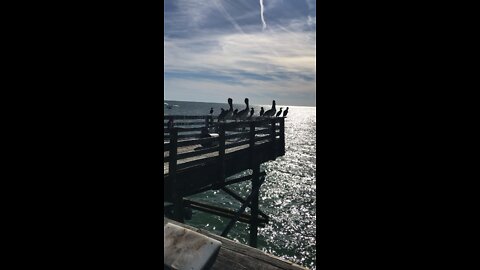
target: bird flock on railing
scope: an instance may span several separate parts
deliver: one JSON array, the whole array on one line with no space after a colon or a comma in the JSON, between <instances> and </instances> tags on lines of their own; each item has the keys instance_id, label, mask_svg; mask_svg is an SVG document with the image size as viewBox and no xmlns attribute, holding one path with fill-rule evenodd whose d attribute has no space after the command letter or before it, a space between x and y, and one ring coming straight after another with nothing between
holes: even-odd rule
<instances>
[{"instance_id":1,"label":"bird flock on railing","mask_svg":"<svg viewBox=\"0 0 480 270\"><path fill-rule=\"evenodd\" d=\"M254 116L255 112L254 108L250 109L249 104L249 99L245 97L246 108L239 112L238 109L233 110L233 102L232 98L228 98L228 102L229 108L227 109L221 108L221 112L218 116L218 121L233 120L246 120L250 119ZM283 117L287 117L289 108L284 111L282 106L277 113L276 106L276 102L277 101L273 100L271 109L265 112L262 106L259 115L261 117L280 117L283 111ZM210 115L214 114L213 108L210 109Z\"/></svg>"},{"instance_id":2,"label":"bird flock on railing","mask_svg":"<svg viewBox=\"0 0 480 270\"><path fill-rule=\"evenodd\" d=\"M228 101L229 108L227 109L221 108L221 112L218 116L218 121L235 120L235 121L240 120L249 120L254 117L255 111L253 107L251 109L249 106L249 99L245 97L246 108L241 111L237 109L233 110L233 99L228 97ZM288 116L289 110L289 106L284 112L282 106L277 113L276 106L276 102L277 101L273 100L271 109L265 111L262 106L258 116L261 118L266 118L279 117L283 116L284 118ZM169 120L167 124L167 128L170 129L174 127L174 122L173 117L169 117ZM214 112L214 108L210 108L210 115L213 116Z\"/></svg>"}]
</instances>

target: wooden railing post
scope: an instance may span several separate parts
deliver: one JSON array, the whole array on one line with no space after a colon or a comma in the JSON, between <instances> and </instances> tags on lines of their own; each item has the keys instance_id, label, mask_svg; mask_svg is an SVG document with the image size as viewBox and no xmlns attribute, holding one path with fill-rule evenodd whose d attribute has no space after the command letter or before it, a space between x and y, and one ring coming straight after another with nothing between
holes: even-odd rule
<instances>
[{"instance_id":1,"label":"wooden railing post","mask_svg":"<svg viewBox=\"0 0 480 270\"><path fill-rule=\"evenodd\" d=\"M178 135L178 130L175 128L171 128L169 129L170 139L169 159L170 157L169 165L169 175L171 176L175 176L177 168L177 153L178 147L177 149Z\"/></svg>"},{"instance_id":2,"label":"wooden railing post","mask_svg":"<svg viewBox=\"0 0 480 270\"><path fill-rule=\"evenodd\" d=\"M281 155L284 155L285 153L285 118L283 117L281 118L280 119L280 141Z\"/></svg>"},{"instance_id":3,"label":"wooden railing post","mask_svg":"<svg viewBox=\"0 0 480 270\"><path fill-rule=\"evenodd\" d=\"M216 189L220 189L225 181L225 176L226 172L225 167L226 166L225 159L226 151L225 147L226 143L225 132L225 124L220 124L219 129L219 158L218 156L219 162L219 169L217 182L214 186L213 188Z\"/></svg>"},{"instance_id":4,"label":"wooden railing post","mask_svg":"<svg viewBox=\"0 0 480 270\"><path fill-rule=\"evenodd\" d=\"M169 166L169 178L171 190L173 205L174 203L173 215L173 219L179 222L184 222L183 211L183 197L180 191L178 186L176 177L177 171L177 159L178 149L177 145L178 141L178 130L175 128L170 128L169 133L170 131L170 142L169 159L170 157Z\"/></svg>"},{"instance_id":5,"label":"wooden railing post","mask_svg":"<svg viewBox=\"0 0 480 270\"><path fill-rule=\"evenodd\" d=\"M205 119L205 127L208 128L212 125L211 124L212 116L207 116Z\"/></svg>"},{"instance_id":6,"label":"wooden railing post","mask_svg":"<svg viewBox=\"0 0 480 270\"><path fill-rule=\"evenodd\" d=\"M276 144L276 120L274 117L271 121L271 127L270 136L272 151L273 158L274 160L277 156L276 149L277 149Z\"/></svg>"},{"instance_id":7,"label":"wooden railing post","mask_svg":"<svg viewBox=\"0 0 480 270\"><path fill-rule=\"evenodd\" d=\"M260 176L260 165L258 164L253 168L252 181L252 194L251 209L250 232L249 245L256 248L257 246L258 232L259 218L258 220L259 210L259 199L261 183Z\"/></svg>"},{"instance_id":8,"label":"wooden railing post","mask_svg":"<svg viewBox=\"0 0 480 270\"><path fill-rule=\"evenodd\" d=\"M255 160L255 132L256 126L254 121L250 122L250 136L249 140L250 154L251 167L253 168L256 163Z\"/></svg>"},{"instance_id":9,"label":"wooden railing post","mask_svg":"<svg viewBox=\"0 0 480 270\"><path fill-rule=\"evenodd\" d=\"M250 148L250 158L252 173L252 191L251 196L252 200L250 206L251 210L250 229L249 245L253 247L257 247L258 237L258 229L259 221L258 217L259 213L259 196L261 183L260 178L260 164L258 164L255 153L255 134L256 124L253 120L250 124L250 136L249 140Z\"/></svg>"}]
</instances>

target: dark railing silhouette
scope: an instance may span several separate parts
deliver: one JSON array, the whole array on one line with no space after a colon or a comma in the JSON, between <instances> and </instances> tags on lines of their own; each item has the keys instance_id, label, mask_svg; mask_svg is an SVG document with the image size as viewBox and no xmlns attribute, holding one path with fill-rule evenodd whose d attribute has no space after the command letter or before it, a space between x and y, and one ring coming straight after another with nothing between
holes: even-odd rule
<instances>
[{"instance_id":1,"label":"dark railing silhouette","mask_svg":"<svg viewBox=\"0 0 480 270\"><path fill-rule=\"evenodd\" d=\"M256 117L248 120L235 120L219 121L215 116L194 116L173 115L164 117L164 184L168 187L169 203L173 204L173 211L172 218L183 223L185 215L184 211L186 207L225 217L232 218L221 235L226 236L236 221L247 222L251 225L250 238L250 245L255 247L257 243L257 228L268 222L268 218L259 208L259 191L266 174L260 171L260 164L276 158L285 154L285 122L283 117L273 118ZM187 194L197 194L211 189L222 190L243 204L242 207L236 211L189 200L184 198ZM251 180L252 182L252 192L247 198L243 198L228 188L228 185ZM251 175L233 179L225 180L235 174L246 170L251 170ZM245 213L245 207L251 207L250 215ZM233 170L231 164L235 165Z\"/></svg>"},{"instance_id":2,"label":"dark railing silhouette","mask_svg":"<svg viewBox=\"0 0 480 270\"><path fill-rule=\"evenodd\" d=\"M228 149L244 146L249 146L253 152L256 144L263 143L268 143L272 144L272 151L279 155L284 153L285 140L284 129L285 131L284 118L254 118L249 120L239 121L229 120L225 122L218 122L217 118L212 116L185 116L174 115L170 116L164 116L164 162L169 162L169 175L180 169L204 162L203 159L211 159L211 155L207 154L218 153L219 162L221 162ZM197 145L205 146L181 153L178 153L178 148L195 146ZM173 119L173 127L169 128L168 123L169 119ZM183 161L187 161L181 165L178 163Z\"/></svg>"}]
</instances>

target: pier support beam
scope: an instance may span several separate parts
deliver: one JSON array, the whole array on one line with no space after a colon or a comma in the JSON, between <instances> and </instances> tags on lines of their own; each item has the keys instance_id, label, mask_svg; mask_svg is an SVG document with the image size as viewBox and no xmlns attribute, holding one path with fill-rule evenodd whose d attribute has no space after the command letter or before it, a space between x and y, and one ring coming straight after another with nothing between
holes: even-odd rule
<instances>
[{"instance_id":1,"label":"pier support beam","mask_svg":"<svg viewBox=\"0 0 480 270\"><path fill-rule=\"evenodd\" d=\"M251 211L250 234L249 244L253 247L257 248L258 232L258 228L259 222L258 218L259 212L259 198L261 182L260 177L260 166L258 165L253 168L252 183L252 194Z\"/></svg>"},{"instance_id":2,"label":"pier support beam","mask_svg":"<svg viewBox=\"0 0 480 270\"><path fill-rule=\"evenodd\" d=\"M183 196L177 187L177 181L176 177L177 169L177 153L178 131L172 127L170 130L170 148L169 155L170 159L169 166L170 181L171 192L173 200L173 219L179 222L184 222L183 205Z\"/></svg>"}]
</instances>

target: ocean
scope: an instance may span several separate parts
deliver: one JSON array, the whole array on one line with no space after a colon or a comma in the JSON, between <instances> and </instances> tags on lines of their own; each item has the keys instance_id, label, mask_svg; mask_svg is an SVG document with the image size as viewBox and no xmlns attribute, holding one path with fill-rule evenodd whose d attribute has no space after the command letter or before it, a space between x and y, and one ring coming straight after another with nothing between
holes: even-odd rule
<instances>
[{"instance_id":1,"label":"ocean","mask_svg":"<svg viewBox=\"0 0 480 270\"><path fill-rule=\"evenodd\" d=\"M286 155L274 161L263 164L261 170L267 173L266 180L262 186L259 199L260 209L270 217L270 221L265 228L259 228L258 239L258 248L266 252L294 262L310 269L316 269L316 108L282 105L277 105L277 110L281 107L289 107L289 114L285 121ZM228 109L228 104L172 101L164 101L170 105L179 105L170 109L164 108L164 115L207 115L213 106L216 115L220 114L220 108ZM219 235L228 223L228 219L200 212L194 211L192 220L185 222L195 227L202 228ZM242 207L240 203L221 191L211 191L190 197L195 200L231 208L236 210ZM248 225L238 222L228 235L228 238L247 245L249 237ZM241 183L230 187L245 198L250 193L250 184ZM266 110L270 109L271 105L253 105L257 116L261 106ZM241 110L246 106L242 104L234 104L234 108Z\"/></svg>"}]
</instances>

